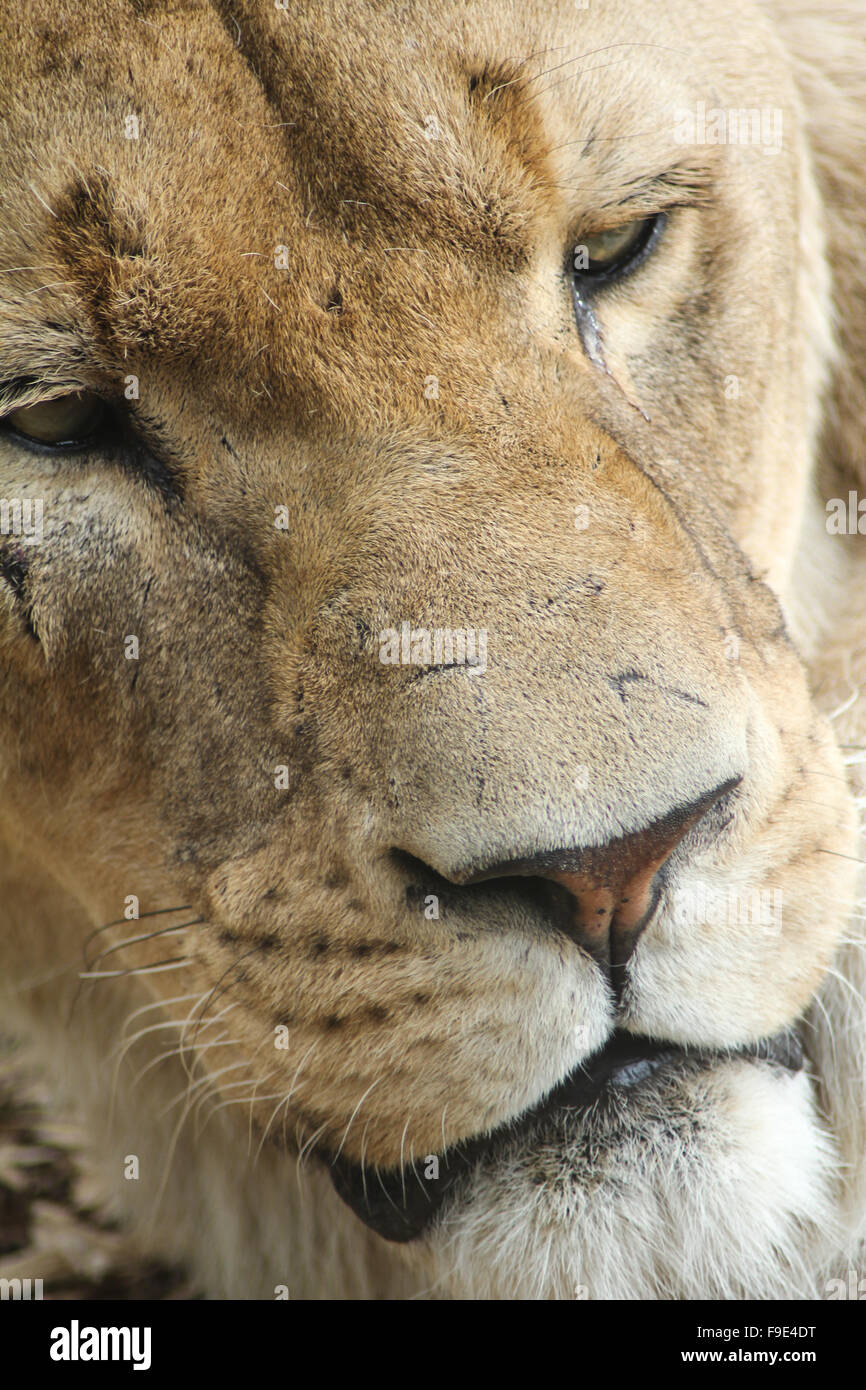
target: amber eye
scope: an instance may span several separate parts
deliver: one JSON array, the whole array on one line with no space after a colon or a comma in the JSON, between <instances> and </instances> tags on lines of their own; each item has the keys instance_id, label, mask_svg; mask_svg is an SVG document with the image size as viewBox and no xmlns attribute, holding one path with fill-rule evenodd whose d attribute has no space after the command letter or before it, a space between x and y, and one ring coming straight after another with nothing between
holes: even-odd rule
<instances>
[{"instance_id":1,"label":"amber eye","mask_svg":"<svg viewBox=\"0 0 866 1390\"><path fill-rule=\"evenodd\" d=\"M576 244L573 250L572 271L576 281L587 280L611 280L631 270L651 247L658 235L663 220L660 215L636 220L595 234Z\"/></svg>"},{"instance_id":2,"label":"amber eye","mask_svg":"<svg viewBox=\"0 0 866 1390\"><path fill-rule=\"evenodd\" d=\"M33 405L13 410L2 419L2 426L33 442L56 447L73 447L82 445L98 434L106 418L107 407L102 398L90 392L75 392Z\"/></svg>"}]
</instances>

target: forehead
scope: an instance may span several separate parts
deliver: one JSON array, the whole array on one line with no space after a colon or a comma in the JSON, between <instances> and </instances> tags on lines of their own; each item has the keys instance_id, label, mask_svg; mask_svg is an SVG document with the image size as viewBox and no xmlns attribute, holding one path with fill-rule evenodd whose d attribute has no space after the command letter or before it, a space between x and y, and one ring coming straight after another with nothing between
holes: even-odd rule
<instances>
[{"instance_id":1,"label":"forehead","mask_svg":"<svg viewBox=\"0 0 866 1390\"><path fill-rule=\"evenodd\" d=\"M450 315L452 338L463 330L453 305L485 277L529 274L540 244L560 238L576 219L632 196L643 180L685 162L673 139L672 108L689 97L688 81L741 101L743 78L731 68L712 8L689 1L673 6L597 2L588 6L405 4L320 0L311 5L94 0L35 0L28 32L7 17L2 77L9 117L1 160L7 191L0 217L10 267L34 265L36 278L6 281L16 320L59 301L105 367L146 354L200 359L212 343L234 372L262 353L259 375L286 381L317 367L299 357L299 344L320 343L327 377L346 372L376 332L410 344L428 307ZM359 324L360 306L388 311Z\"/></svg>"}]
</instances>

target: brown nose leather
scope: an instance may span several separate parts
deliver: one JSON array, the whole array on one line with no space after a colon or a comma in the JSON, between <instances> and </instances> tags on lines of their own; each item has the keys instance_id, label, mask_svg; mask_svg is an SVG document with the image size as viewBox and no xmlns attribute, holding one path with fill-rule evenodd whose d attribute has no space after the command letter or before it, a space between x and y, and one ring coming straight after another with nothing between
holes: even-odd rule
<instances>
[{"instance_id":1,"label":"brown nose leather","mask_svg":"<svg viewBox=\"0 0 866 1390\"><path fill-rule=\"evenodd\" d=\"M549 878L567 888L574 902L571 934L613 978L615 983L621 982L622 969L633 953L639 937L654 911L658 898L656 874L685 835L741 778L733 778L686 806L678 807L649 826L599 847L557 849L499 865L467 880L473 882L488 878L513 875Z\"/></svg>"}]
</instances>

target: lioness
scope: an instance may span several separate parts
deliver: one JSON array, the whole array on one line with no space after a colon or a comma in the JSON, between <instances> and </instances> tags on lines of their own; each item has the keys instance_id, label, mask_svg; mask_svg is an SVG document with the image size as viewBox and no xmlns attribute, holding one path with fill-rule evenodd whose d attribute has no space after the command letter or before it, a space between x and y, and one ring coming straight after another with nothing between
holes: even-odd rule
<instances>
[{"instance_id":1,"label":"lioness","mask_svg":"<svg viewBox=\"0 0 866 1390\"><path fill-rule=\"evenodd\" d=\"M3 197L0 206L0 633L3 653L0 830L4 1025L35 1046L59 1098L87 1122L98 1164L140 1249L183 1263L210 1296L629 1298L816 1297L861 1254L866 1208L866 1018L856 802L866 729L863 644L864 220L866 21L860 3L676 3L320 0L30 0L0 20Z\"/></svg>"}]
</instances>

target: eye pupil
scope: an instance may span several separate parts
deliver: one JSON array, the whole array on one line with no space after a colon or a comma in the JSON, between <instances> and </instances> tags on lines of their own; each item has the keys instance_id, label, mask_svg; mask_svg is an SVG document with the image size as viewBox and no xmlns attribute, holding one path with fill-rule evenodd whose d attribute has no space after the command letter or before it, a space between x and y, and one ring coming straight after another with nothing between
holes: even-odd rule
<instances>
[{"instance_id":1,"label":"eye pupil","mask_svg":"<svg viewBox=\"0 0 866 1390\"><path fill-rule=\"evenodd\" d=\"M100 397L90 392L76 392L14 410L3 418L3 425L28 439L41 443L58 446L70 446L83 443L97 432L105 417L106 405Z\"/></svg>"}]
</instances>

